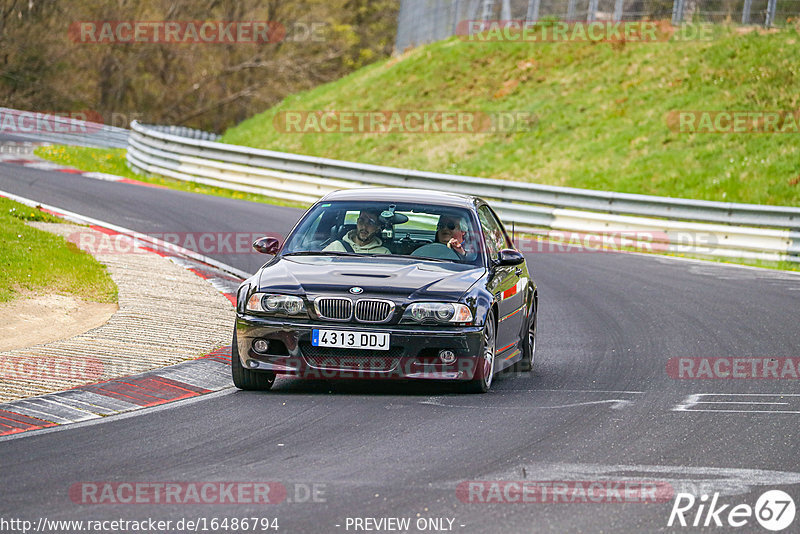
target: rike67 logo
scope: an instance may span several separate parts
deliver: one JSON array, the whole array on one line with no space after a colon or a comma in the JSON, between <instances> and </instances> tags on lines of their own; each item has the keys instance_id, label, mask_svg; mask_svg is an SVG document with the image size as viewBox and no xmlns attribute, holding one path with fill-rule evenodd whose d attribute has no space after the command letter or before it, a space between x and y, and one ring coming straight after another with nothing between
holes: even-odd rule
<instances>
[{"instance_id":1,"label":"rike67 logo","mask_svg":"<svg viewBox=\"0 0 800 534\"><path fill-rule=\"evenodd\" d=\"M754 507L744 503L733 506L729 504L718 504L719 493L714 493L713 498L709 502L709 496L704 494L698 499L690 493L677 493L667 526L696 527L722 526L726 525L735 528L751 525L752 532L753 518L764 528L771 531L782 531L791 525L794 521L796 510L795 504L791 496L780 490L768 490L758 498Z\"/></svg>"}]
</instances>

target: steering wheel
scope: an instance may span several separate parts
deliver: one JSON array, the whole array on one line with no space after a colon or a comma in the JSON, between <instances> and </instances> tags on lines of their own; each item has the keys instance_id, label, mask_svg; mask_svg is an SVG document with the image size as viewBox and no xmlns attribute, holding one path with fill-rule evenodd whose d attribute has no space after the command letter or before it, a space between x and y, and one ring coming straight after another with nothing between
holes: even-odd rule
<instances>
[{"instance_id":1,"label":"steering wheel","mask_svg":"<svg viewBox=\"0 0 800 534\"><path fill-rule=\"evenodd\" d=\"M450 260L458 260L463 259L457 253L444 244L440 243L429 243L418 248L411 253L412 256L417 256Z\"/></svg>"}]
</instances>

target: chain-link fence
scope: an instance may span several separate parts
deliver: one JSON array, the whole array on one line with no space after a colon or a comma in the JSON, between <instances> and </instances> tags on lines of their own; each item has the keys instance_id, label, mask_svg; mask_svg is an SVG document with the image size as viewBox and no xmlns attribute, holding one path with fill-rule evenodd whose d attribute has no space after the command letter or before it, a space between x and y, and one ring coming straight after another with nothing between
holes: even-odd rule
<instances>
[{"instance_id":1,"label":"chain-link fence","mask_svg":"<svg viewBox=\"0 0 800 534\"><path fill-rule=\"evenodd\" d=\"M409 47L444 39L463 31L467 21L512 20L538 21L544 19L575 21L671 20L675 26L683 22L704 23L731 23L747 25L761 25L767 27L785 24L795 18L800 18L800 0L402 0L396 42L396 50L403 50Z\"/></svg>"}]
</instances>

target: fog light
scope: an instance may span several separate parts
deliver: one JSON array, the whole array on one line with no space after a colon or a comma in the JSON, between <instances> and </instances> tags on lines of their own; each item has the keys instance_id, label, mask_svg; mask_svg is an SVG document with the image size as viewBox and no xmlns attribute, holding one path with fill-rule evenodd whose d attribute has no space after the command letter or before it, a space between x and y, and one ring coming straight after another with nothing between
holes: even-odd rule
<instances>
[{"instance_id":1,"label":"fog light","mask_svg":"<svg viewBox=\"0 0 800 534\"><path fill-rule=\"evenodd\" d=\"M269 343L267 340L259 338L254 341L252 346L254 351L260 354L267 354L269 347Z\"/></svg>"},{"instance_id":2,"label":"fog light","mask_svg":"<svg viewBox=\"0 0 800 534\"><path fill-rule=\"evenodd\" d=\"M258 366L258 362L254 361L255 360L251 360L248 362L248 366L251 368L255 368Z\"/></svg>"},{"instance_id":3,"label":"fog light","mask_svg":"<svg viewBox=\"0 0 800 534\"><path fill-rule=\"evenodd\" d=\"M454 363L456 359L454 352L450 350L442 350L439 352L439 356L443 364L449 364L447 365Z\"/></svg>"}]
</instances>

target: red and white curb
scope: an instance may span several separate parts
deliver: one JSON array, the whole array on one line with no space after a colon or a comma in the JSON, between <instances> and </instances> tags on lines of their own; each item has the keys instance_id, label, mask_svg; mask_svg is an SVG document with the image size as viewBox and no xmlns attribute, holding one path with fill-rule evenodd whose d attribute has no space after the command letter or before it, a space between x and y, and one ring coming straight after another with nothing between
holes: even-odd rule
<instances>
[{"instance_id":1,"label":"red and white curb","mask_svg":"<svg viewBox=\"0 0 800 534\"><path fill-rule=\"evenodd\" d=\"M230 375L230 346L225 346L199 358L167 367L129 376L77 387L69 390L9 402L0 404L0 439L35 430L70 424L133 411L208 394L232 387ZM147 243L149 250L167 258L209 282L235 305L238 285L249 274L186 249L115 225L87 217L53 206L47 205L0 190L0 195L29 206L36 207L65 219L84 224L104 233L126 235Z\"/></svg>"},{"instance_id":2,"label":"red and white curb","mask_svg":"<svg viewBox=\"0 0 800 534\"><path fill-rule=\"evenodd\" d=\"M77 423L155 406L199 396L232 387L230 375L230 347L223 347L203 357L168 367L131 376L109 380L64 391L0 404L0 436L6 436L73 423Z\"/></svg>"}]
</instances>

